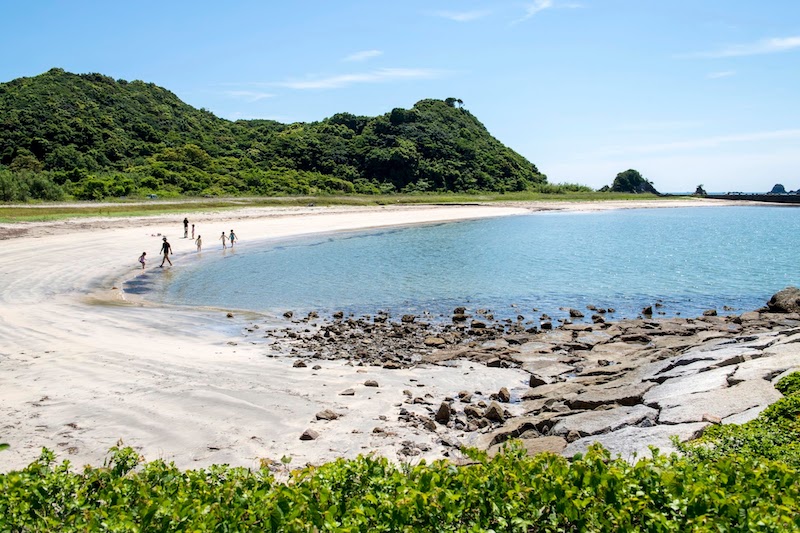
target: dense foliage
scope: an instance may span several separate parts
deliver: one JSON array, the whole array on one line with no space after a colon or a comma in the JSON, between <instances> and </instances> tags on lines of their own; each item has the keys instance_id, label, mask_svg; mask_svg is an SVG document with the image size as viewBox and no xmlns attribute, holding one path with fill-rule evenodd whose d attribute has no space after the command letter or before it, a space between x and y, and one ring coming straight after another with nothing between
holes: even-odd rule
<instances>
[{"instance_id":1,"label":"dense foliage","mask_svg":"<svg viewBox=\"0 0 800 533\"><path fill-rule=\"evenodd\" d=\"M493 458L479 457L475 463L459 467L444 461L399 467L382 458L362 457L295 471L287 483L277 482L266 468L257 471L223 466L183 472L159 460L136 468L140 458L130 448L115 450L105 468L86 468L82 473L70 473L67 462L55 467L51 451L22 471L0 475L0 531L98 531L248 531L601 531L783 531L800 529L800 484L796 483L797 470L782 463L741 457L701 463L673 456L656 455L633 464L611 457L599 447L571 461L548 453L531 457L513 447Z\"/></svg>"},{"instance_id":2,"label":"dense foliage","mask_svg":"<svg viewBox=\"0 0 800 533\"><path fill-rule=\"evenodd\" d=\"M340 113L319 122L286 124L265 120L228 121L187 105L170 92L151 83L113 79L100 74L71 74L57 68L40 75L0 84L0 201L73 198L86 199L152 194L169 195L218 195L255 194L264 195L449 191L524 191L546 183L546 177L530 162L492 137L481 123L455 99L420 101L410 109L397 108L377 118Z\"/></svg>"},{"instance_id":3,"label":"dense foliage","mask_svg":"<svg viewBox=\"0 0 800 533\"><path fill-rule=\"evenodd\" d=\"M132 448L114 448L103 468L85 467L81 473L73 472L68 461L56 465L53 453L44 449L39 459L23 470L0 475L0 531L151 531L525 531L529 532L592 531L800 531L800 491L797 446L800 406L800 372L783 378L776 387L787 395L748 425L717 426L699 441L683 446L684 456L654 454L633 463L615 458L598 445L570 459L547 453L530 457L513 443L492 459L478 451L467 451L472 461L459 467L448 461L397 466L384 458L361 457L293 471L286 482L277 481L267 466L255 471L221 465L206 469L183 471L161 461L145 463Z\"/></svg>"},{"instance_id":4,"label":"dense foliage","mask_svg":"<svg viewBox=\"0 0 800 533\"><path fill-rule=\"evenodd\" d=\"M650 181L646 179L637 170L629 169L617 174L611 187L606 186L601 189L602 192L610 191L611 192L638 193L646 193L658 195L658 192Z\"/></svg>"}]
</instances>

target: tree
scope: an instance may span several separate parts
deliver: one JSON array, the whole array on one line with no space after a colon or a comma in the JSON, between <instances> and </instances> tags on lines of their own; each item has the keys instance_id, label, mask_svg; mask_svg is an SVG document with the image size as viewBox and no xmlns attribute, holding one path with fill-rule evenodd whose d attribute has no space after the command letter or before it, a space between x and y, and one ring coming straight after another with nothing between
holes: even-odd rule
<instances>
[{"instance_id":1,"label":"tree","mask_svg":"<svg viewBox=\"0 0 800 533\"><path fill-rule=\"evenodd\" d=\"M650 181L645 179L637 170L629 169L617 175L611 187L611 192L644 193L659 194Z\"/></svg>"}]
</instances>

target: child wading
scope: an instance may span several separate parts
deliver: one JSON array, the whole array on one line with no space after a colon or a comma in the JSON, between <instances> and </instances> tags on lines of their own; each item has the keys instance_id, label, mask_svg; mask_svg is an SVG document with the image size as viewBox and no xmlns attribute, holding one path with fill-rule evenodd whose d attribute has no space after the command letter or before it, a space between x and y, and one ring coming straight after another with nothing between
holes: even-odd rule
<instances>
[{"instance_id":1,"label":"child wading","mask_svg":"<svg viewBox=\"0 0 800 533\"><path fill-rule=\"evenodd\" d=\"M221 234L220 241L221 239L222 243L223 249L226 249L227 247L227 239L228 239L224 231Z\"/></svg>"},{"instance_id":2,"label":"child wading","mask_svg":"<svg viewBox=\"0 0 800 533\"><path fill-rule=\"evenodd\" d=\"M200 252L201 250L202 244L201 235L198 235L196 240L195 241L197 247L197 251Z\"/></svg>"},{"instance_id":3,"label":"child wading","mask_svg":"<svg viewBox=\"0 0 800 533\"><path fill-rule=\"evenodd\" d=\"M233 248L235 240L238 240L238 238L235 234L232 228L231 230L228 238L230 243L231 248Z\"/></svg>"},{"instance_id":4,"label":"child wading","mask_svg":"<svg viewBox=\"0 0 800 533\"><path fill-rule=\"evenodd\" d=\"M145 269L146 257L146 252L143 252L139 258L138 260L141 264L142 265L142 269Z\"/></svg>"}]
</instances>

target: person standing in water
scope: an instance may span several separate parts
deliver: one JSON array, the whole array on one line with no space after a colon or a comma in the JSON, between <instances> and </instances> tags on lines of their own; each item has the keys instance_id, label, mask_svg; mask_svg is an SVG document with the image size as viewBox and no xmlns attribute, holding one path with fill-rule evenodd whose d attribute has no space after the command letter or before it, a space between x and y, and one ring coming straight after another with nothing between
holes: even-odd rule
<instances>
[{"instance_id":1,"label":"person standing in water","mask_svg":"<svg viewBox=\"0 0 800 533\"><path fill-rule=\"evenodd\" d=\"M189 224L188 218L184 218L183 222L184 228L184 238L188 238L188 234Z\"/></svg>"},{"instance_id":2,"label":"person standing in water","mask_svg":"<svg viewBox=\"0 0 800 533\"><path fill-rule=\"evenodd\" d=\"M193 241L195 238L195 224L192 224L191 227L191 234Z\"/></svg>"},{"instance_id":3,"label":"person standing in water","mask_svg":"<svg viewBox=\"0 0 800 533\"><path fill-rule=\"evenodd\" d=\"M146 252L143 252L139 258L138 261L141 263L143 271L145 269L146 257Z\"/></svg>"},{"instance_id":4,"label":"person standing in water","mask_svg":"<svg viewBox=\"0 0 800 533\"><path fill-rule=\"evenodd\" d=\"M223 231L221 235L220 239L222 243L223 249L226 249L227 247L227 237L224 231Z\"/></svg>"},{"instance_id":5,"label":"person standing in water","mask_svg":"<svg viewBox=\"0 0 800 533\"><path fill-rule=\"evenodd\" d=\"M197 247L197 251L200 252L201 250L202 244L201 235L198 235L196 240L195 241Z\"/></svg>"},{"instance_id":6,"label":"person standing in water","mask_svg":"<svg viewBox=\"0 0 800 533\"><path fill-rule=\"evenodd\" d=\"M232 228L229 235L229 237L230 247L233 248L235 240L238 240L238 238L235 234Z\"/></svg>"},{"instance_id":7,"label":"person standing in water","mask_svg":"<svg viewBox=\"0 0 800 533\"><path fill-rule=\"evenodd\" d=\"M172 252L171 247L165 236L163 239L161 250L163 257L160 267L164 268L163 267L165 261L169 263L170 266L172 266L171 260L170 260L169 256Z\"/></svg>"}]
</instances>

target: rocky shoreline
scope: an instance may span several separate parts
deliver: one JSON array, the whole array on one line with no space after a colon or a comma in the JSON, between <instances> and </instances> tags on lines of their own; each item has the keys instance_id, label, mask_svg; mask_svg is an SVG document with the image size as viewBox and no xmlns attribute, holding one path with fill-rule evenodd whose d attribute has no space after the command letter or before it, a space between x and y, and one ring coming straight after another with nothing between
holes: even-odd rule
<instances>
[{"instance_id":1,"label":"rocky shoreline","mask_svg":"<svg viewBox=\"0 0 800 533\"><path fill-rule=\"evenodd\" d=\"M383 312L358 318L337 313L325 320L313 312L299 319L286 312L287 325L268 327L250 324L243 333L247 342L263 344L271 357L292 357L297 371L316 371L323 360L346 360L348 365L396 370L469 361L471 371L480 371L481 366L518 369L524 378L496 391L460 390L429 392L403 389L404 400L372 430L376 434L392 435L392 427L412 428L420 440L398 442L397 453L400 459L421 455L450 456L462 445L475 446L494 452L508 439L520 439L529 452L549 451L570 456L597 442L627 459L649 453L650 445L665 451L672 450L671 436L683 441L699 436L711 424L747 422L782 395L771 385L781 376L800 367L800 290L789 288L775 295L765 308L737 315L719 316L712 310L697 318L655 318L651 316L606 322L607 310L590 307L587 318L581 310L569 309L570 318L555 328L545 315L536 327L519 320L495 320L489 311L455 308L450 323L406 314L396 319ZM340 413L329 408L317 414L317 421L334 424ZM316 440L325 427L300 434L300 440ZM355 394L349 388L341 396ZM379 387L377 381L364 386Z\"/></svg>"}]
</instances>

